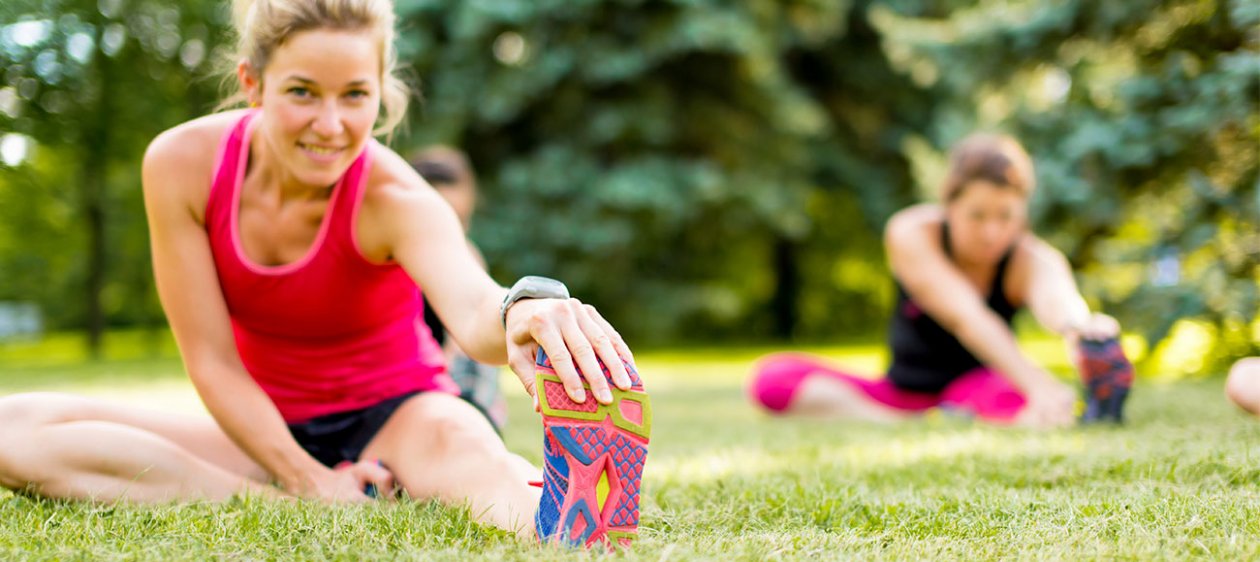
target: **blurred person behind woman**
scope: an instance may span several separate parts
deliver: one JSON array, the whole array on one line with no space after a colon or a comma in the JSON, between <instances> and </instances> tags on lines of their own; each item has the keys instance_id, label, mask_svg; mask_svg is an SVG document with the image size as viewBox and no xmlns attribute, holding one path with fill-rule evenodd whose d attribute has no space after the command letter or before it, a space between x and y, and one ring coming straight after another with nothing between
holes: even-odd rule
<instances>
[{"instance_id":1,"label":"blurred person behind woman","mask_svg":"<svg viewBox=\"0 0 1260 562\"><path fill-rule=\"evenodd\" d=\"M426 301L424 318L433 335L442 346L447 360L448 371L460 389L460 396L473 405L489 419L497 431L501 432L507 420L507 406L499 386L499 368L477 362L464 353L453 339L448 337L440 319ZM476 176L465 153L450 146L434 145L417 150L409 159L412 166L450 205L456 214L466 235L469 231L479 197ZM486 267L485 259L476 244L469 238L468 247L482 268Z\"/></svg>"}]
</instances>

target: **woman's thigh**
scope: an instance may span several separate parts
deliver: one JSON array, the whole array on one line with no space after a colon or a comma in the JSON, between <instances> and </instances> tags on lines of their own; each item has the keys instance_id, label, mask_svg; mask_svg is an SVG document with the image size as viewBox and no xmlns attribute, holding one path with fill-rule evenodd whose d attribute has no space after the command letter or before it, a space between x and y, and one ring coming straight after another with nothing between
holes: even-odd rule
<instances>
[{"instance_id":1,"label":"woman's thigh","mask_svg":"<svg viewBox=\"0 0 1260 562\"><path fill-rule=\"evenodd\" d=\"M886 421L898 420L931 408L940 401L936 396L899 390L887 378L873 379L848 373L834 367L817 357L798 353L777 353L759 360L747 390L754 401L773 413Z\"/></svg>"},{"instance_id":2,"label":"woman's thigh","mask_svg":"<svg viewBox=\"0 0 1260 562\"><path fill-rule=\"evenodd\" d=\"M40 392L13 395L0 398L0 431L24 431L42 425L87 421L109 422L140 429L167 439L196 456L227 471L261 482L269 480L269 474L233 442L211 417L174 414L116 404L101 400L67 394Z\"/></svg>"}]
</instances>

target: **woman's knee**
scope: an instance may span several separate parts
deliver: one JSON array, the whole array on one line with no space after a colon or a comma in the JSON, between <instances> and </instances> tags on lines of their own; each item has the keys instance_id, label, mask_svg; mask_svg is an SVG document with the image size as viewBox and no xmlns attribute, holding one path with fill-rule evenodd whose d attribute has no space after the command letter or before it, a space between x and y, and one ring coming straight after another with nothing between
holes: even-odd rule
<instances>
[{"instance_id":1,"label":"woman's knee","mask_svg":"<svg viewBox=\"0 0 1260 562\"><path fill-rule=\"evenodd\" d=\"M41 446L32 435L40 428L72 413L69 396L55 393L23 393L0 398L0 485L12 489L21 489L36 483L39 471L32 472L29 458Z\"/></svg>"},{"instance_id":2,"label":"woman's knee","mask_svg":"<svg viewBox=\"0 0 1260 562\"><path fill-rule=\"evenodd\" d=\"M463 453L477 454L498 449L505 449L500 439L483 415L474 408L457 397L434 393L420 396L405 404L395 412L374 443L366 449L365 454L380 448L410 451L428 458L446 458Z\"/></svg>"},{"instance_id":3,"label":"woman's knee","mask_svg":"<svg viewBox=\"0 0 1260 562\"><path fill-rule=\"evenodd\" d=\"M806 354L791 352L779 352L767 355L758 359L753 369L754 378L765 375L776 376L789 375L800 372L806 372L826 368L821 360Z\"/></svg>"},{"instance_id":4,"label":"woman's knee","mask_svg":"<svg viewBox=\"0 0 1260 562\"><path fill-rule=\"evenodd\" d=\"M458 456L474 459L482 458L489 459L507 451L501 439L481 414L470 405L465 408L458 407L438 413L429 419L429 424L437 437L439 454L453 456Z\"/></svg>"},{"instance_id":5,"label":"woman's knee","mask_svg":"<svg viewBox=\"0 0 1260 562\"><path fill-rule=\"evenodd\" d=\"M74 406L75 398L64 394L45 392L34 392L11 395L0 398L0 436L9 431L28 432L35 428L73 415L76 409Z\"/></svg>"},{"instance_id":6,"label":"woman's knee","mask_svg":"<svg viewBox=\"0 0 1260 562\"><path fill-rule=\"evenodd\" d=\"M1260 415L1260 357L1251 357L1240 360L1234 364L1230 371L1226 384L1226 393L1228 398L1238 406L1250 413Z\"/></svg>"},{"instance_id":7,"label":"woman's knee","mask_svg":"<svg viewBox=\"0 0 1260 562\"><path fill-rule=\"evenodd\" d=\"M781 412L785 411L802 380L810 373L827 369L822 363L808 356L795 353L775 353L757 361L747 387L747 394L750 400L772 412Z\"/></svg>"}]
</instances>

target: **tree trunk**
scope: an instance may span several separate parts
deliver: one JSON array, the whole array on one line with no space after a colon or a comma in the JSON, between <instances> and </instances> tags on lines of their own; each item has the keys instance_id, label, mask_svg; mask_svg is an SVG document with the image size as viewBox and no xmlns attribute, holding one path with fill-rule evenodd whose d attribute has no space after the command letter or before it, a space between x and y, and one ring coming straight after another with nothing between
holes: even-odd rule
<instances>
[{"instance_id":1,"label":"tree trunk","mask_svg":"<svg viewBox=\"0 0 1260 562\"><path fill-rule=\"evenodd\" d=\"M774 337L784 340L791 339L797 322L797 299L801 289L797 260L797 250L795 242L778 235L773 247L776 278L776 286L771 302L774 324L773 322Z\"/></svg>"},{"instance_id":2,"label":"tree trunk","mask_svg":"<svg viewBox=\"0 0 1260 562\"><path fill-rule=\"evenodd\" d=\"M104 168L101 162L91 162L100 156L90 156L84 167L84 176L82 180L84 213L86 221L88 252L88 267L85 285L87 343L89 355L94 359L100 357L105 324L101 296L104 283L105 269L105 243L103 198L104 182L100 175ZM85 152L92 153L91 149L86 147Z\"/></svg>"},{"instance_id":3,"label":"tree trunk","mask_svg":"<svg viewBox=\"0 0 1260 562\"><path fill-rule=\"evenodd\" d=\"M81 159L80 196L86 231L87 269L84 289L87 351L94 360L102 354L105 317L101 298L106 276L106 177L110 128L112 124L112 98L111 83L113 61L98 47L95 51L89 72L96 83L97 96L94 110L87 113L88 119L82 124L80 149ZM100 45L105 21L98 15L96 45Z\"/></svg>"}]
</instances>

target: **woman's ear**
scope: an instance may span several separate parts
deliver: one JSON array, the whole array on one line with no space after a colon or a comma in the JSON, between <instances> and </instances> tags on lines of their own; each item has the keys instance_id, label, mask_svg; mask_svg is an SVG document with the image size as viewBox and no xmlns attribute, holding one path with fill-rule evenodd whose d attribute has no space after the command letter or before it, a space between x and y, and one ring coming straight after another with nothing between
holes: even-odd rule
<instances>
[{"instance_id":1,"label":"woman's ear","mask_svg":"<svg viewBox=\"0 0 1260 562\"><path fill-rule=\"evenodd\" d=\"M261 104L262 94L261 76L256 71L248 59L241 59L237 67L237 75L241 90L245 97L246 101L250 107L257 107Z\"/></svg>"}]
</instances>

